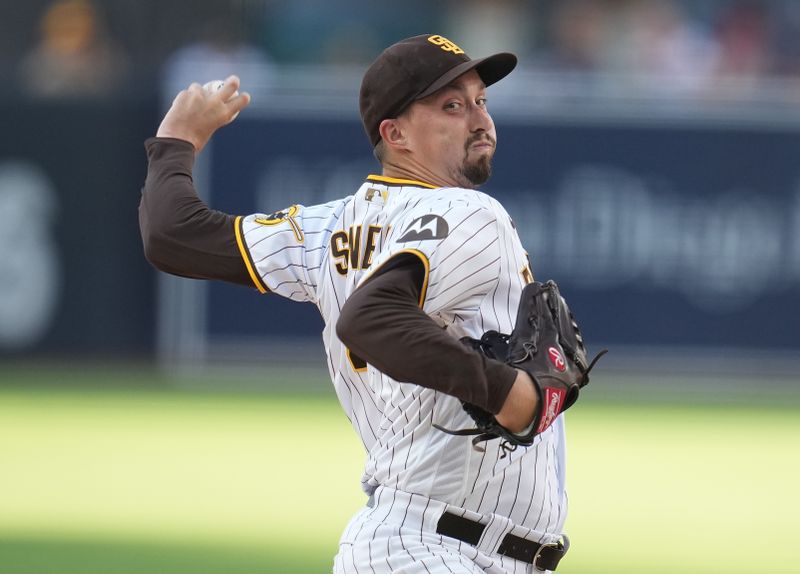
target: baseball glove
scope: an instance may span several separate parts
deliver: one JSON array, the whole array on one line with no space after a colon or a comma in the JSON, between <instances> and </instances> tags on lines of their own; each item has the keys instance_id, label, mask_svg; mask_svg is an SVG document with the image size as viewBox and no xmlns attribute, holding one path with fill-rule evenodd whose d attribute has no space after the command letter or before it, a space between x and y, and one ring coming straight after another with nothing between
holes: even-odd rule
<instances>
[{"instance_id":1,"label":"baseball glove","mask_svg":"<svg viewBox=\"0 0 800 574\"><path fill-rule=\"evenodd\" d=\"M589 383L589 374L599 358L608 351L604 349L589 363L583 340L577 324L555 282L549 281L545 283L536 282L526 285L522 292L514 328L510 335L487 330L480 340L466 337L460 341L491 358L502 361L514 367L525 371L531 376L539 395L538 407L532 425L522 433L513 433L498 423L494 415L475 405L462 401L463 408L475 422L476 428L451 430L435 425L439 430L458 435L477 435L471 442L479 451L478 443L499 438L504 451L513 451L519 445L530 446L536 436L548 428L559 414L575 403L580 389Z\"/></svg>"}]
</instances>

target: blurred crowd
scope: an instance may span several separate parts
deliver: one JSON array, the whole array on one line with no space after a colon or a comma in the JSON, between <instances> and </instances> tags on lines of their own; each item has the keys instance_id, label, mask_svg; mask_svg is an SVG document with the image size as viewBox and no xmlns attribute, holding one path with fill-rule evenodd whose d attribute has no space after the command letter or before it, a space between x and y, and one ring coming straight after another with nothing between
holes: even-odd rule
<instances>
[{"instance_id":1,"label":"blurred crowd","mask_svg":"<svg viewBox=\"0 0 800 574\"><path fill-rule=\"evenodd\" d=\"M449 35L474 55L505 48L519 53L522 67L538 73L580 75L613 75L627 78L629 87L659 85L666 91L704 89L727 81L756 90L767 81L791 84L800 79L800 2L789 0L469 0L433 2L415 0L393 3L364 0L204 0L161 2L154 0L30 0L24 3L3 3L0 67L6 76L17 79L0 87L0 94L21 93L36 97L100 97L154 93L166 79L182 85L204 70L209 77L224 77L229 71L244 71L256 81L266 85L281 66L304 64L367 64L382 47L397 39L419 33L434 32Z\"/></svg>"}]
</instances>

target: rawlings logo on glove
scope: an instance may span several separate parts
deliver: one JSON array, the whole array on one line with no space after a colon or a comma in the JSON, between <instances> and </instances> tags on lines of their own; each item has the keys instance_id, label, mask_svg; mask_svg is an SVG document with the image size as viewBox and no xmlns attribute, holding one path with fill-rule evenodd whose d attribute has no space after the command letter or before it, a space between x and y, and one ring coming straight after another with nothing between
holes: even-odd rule
<instances>
[{"instance_id":1,"label":"rawlings logo on glove","mask_svg":"<svg viewBox=\"0 0 800 574\"><path fill-rule=\"evenodd\" d=\"M477 449L478 443L497 438L502 440L501 447L508 452L520 445L531 446L536 435L546 430L562 412L576 402L580 389L589 383L589 373L597 361L607 350L602 351L589 363L579 327L554 281L546 283L534 282L527 285L522 292L515 324L511 336L488 330L479 340L466 337L460 341L491 358L502 361L529 374L538 390L539 401L534 421L527 433L517 434L500 425L492 414L470 403L462 402L463 408L477 424L473 429L450 430L434 424L439 430L458 435L476 435L472 442Z\"/></svg>"},{"instance_id":2,"label":"rawlings logo on glove","mask_svg":"<svg viewBox=\"0 0 800 574\"><path fill-rule=\"evenodd\" d=\"M542 416L536 432L538 434L545 430L553 423L555 419L562 411L563 399L566 394L566 390L549 387L544 390L545 402L542 408L543 416Z\"/></svg>"}]
</instances>

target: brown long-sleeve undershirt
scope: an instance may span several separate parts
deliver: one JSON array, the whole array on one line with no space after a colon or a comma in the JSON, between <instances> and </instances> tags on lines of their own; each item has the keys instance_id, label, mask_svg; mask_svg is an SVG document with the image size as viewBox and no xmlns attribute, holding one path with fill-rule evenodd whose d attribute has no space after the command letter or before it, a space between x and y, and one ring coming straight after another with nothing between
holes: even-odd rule
<instances>
[{"instance_id":1,"label":"brown long-sleeve undershirt","mask_svg":"<svg viewBox=\"0 0 800 574\"><path fill-rule=\"evenodd\" d=\"M425 273L424 266L419 258L410 254L399 254L388 261L376 274L352 293L342 308L336 327L337 335L351 351L394 379L403 382L410 382L440 391L479 406L495 414L499 412L518 374L515 369L503 363L490 359L468 347L446 333L418 306Z\"/></svg>"},{"instance_id":2,"label":"brown long-sleeve undershirt","mask_svg":"<svg viewBox=\"0 0 800 574\"><path fill-rule=\"evenodd\" d=\"M194 186L192 172L195 156L193 144L181 140L165 138L150 138L145 142L148 158L148 171L139 208L139 224L146 258L158 269L171 274L198 279L217 279L253 287L253 283L237 245L234 227L235 217L219 211L211 210L198 196Z\"/></svg>"},{"instance_id":3,"label":"brown long-sleeve undershirt","mask_svg":"<svg viewBox=\"0 0 800 574\"><path fill-rule=\"evenodd\" d=\"M342 309L336 328L338 336L357 355L394 379L434 389L477 405L493 413L499 412L515 380L516 370L502 363L487 358L451 337L420 309L419 301L424 279L424 266L415 256L401 255L393 258L352 294ZM186 141L164 138L150 138L146 143L148 170L139 210L140 227L146 258L159 270L184 277L219 280L254 287L236 241L234 216L210 209L197 195L192 176L195 154L193 146Z\"/></svg>"}]
</instances>

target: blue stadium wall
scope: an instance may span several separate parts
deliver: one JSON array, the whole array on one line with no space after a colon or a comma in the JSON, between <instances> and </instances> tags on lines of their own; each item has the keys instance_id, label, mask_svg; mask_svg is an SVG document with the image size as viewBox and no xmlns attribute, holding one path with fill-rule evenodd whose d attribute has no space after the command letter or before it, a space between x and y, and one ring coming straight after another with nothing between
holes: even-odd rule
<instances>
[{"instance_id":1,"label":"blue stadium wall","mask_svg":"<svg viewBox=\"0 0 800 574\"><path fill-rule=\"evenodd\" d=\"M800 312L800 129L786 127L721 127L696 123L673 126L646 123L525 120L497 117L499 144L492 180L483 188L506 206L531 257L536 278L558 280L589 340L608 346L779 350L792 354L800 349L797 323ZM142 141L156 130L158 103L56 104L0 103L0 276L0 357L35 356L153 355L158 301L156 274L143 259L137 221L137 205L146 167ZM310 205L352 193L367 174L378 170L357 118L346 116L305 118L244 112L237 122L221 130L199 159L212 206L233 213L272 212L295 203ZM210 341L282 336L315 339L323 327L314 307L286 302L240 287L214 284L207 287L205 333Z\"/></svg>"}]
</instances>

